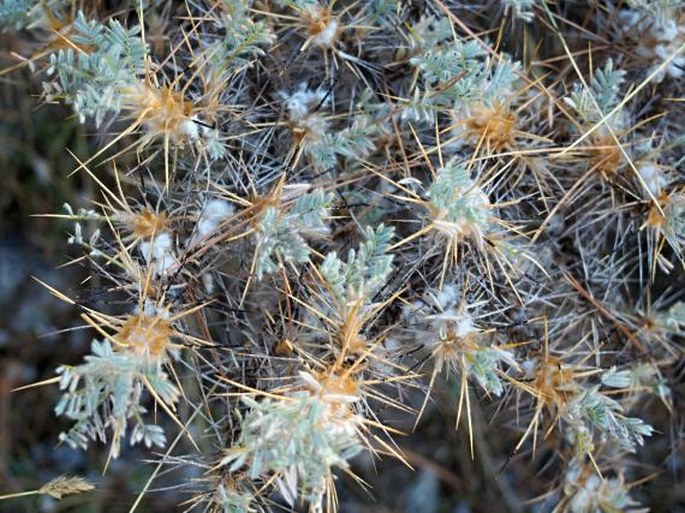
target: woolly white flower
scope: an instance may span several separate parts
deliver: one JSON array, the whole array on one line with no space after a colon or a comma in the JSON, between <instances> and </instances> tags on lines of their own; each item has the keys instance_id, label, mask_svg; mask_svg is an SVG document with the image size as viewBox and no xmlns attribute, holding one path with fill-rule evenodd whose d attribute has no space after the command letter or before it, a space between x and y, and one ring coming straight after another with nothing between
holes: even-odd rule
<instances>
[{"instance_id":1,"label":"woolly white flower","mask_svg":"<svg viewBox=\"0 0 685 513\"><path fill-rule=\"evenodd\" d=\"M593 469L582 469L577 462L573 461L570 465L565 477L564 492L566 496L570 498L567 509L572 513L592 513L600 511L622 511L632 513L644 512L648 510L633 508L640 505L629 496L629 488L625 483L623 476L605 479L598 475Z\"/></svg>"},{"instance_id":2,"label":"woolly white flower","mask_svg":"<svg viewBox=\"0 0 685 513\"><path fill-rule=\"evenodd\" d=\"M226 200L218 199L211 199L204 206L197 224L197 238L202 239L214 232L221 223L227 218L233 214L234 210L234 206Z\"/></svg>"},{"instance_id":3,"label":"woolly white flower","mask_svg":"<svg viewBox=\"0 0 685 513\"><path fill-rule=\"evenodd\" d=\"M326 26L326 27L312 38L312 41L315 45L323 47L330 47L336 42L339 26L337 19L333 18Z\"/></svg>"},{"instance_id":4,"label":"woolly white flower","mask_svg":"<svg viewBox=\"0 0 685 513\"><path fill-rule=\"evenodd\" d=\"M308 89L305 83L301 83L296 91L290 94L282 90L279 94L284 101L284 107L288 112L290 120L294 122L299 122L305 119L310 113L314 109L320 106L325 107L328 103L327 92L319 88L314 90Z\"/></svg>"},{"instance_id":5,"label":"woolly white flower","mask_svg":"<svg viewBox=\"0 0 685 513\"><path fill-rule=\"evenodd\" d=\"M652 194L656 196L660 194L665 186L668 185L668 180L660 166L653 162L648 162L638 166L637 170L642 180Z\"/></svg>"},{"instance_id":6,"label":"woolly white flower","mask_svg":"<svg viewBox=\"0 0 685 513\"><path fill-rule=\"evenodd\" d=\"M172 235L167 232L162 232L150 241L144 241L140 243L140 251L147 264L151 264L153 269L156 274L161 275L167 274L170 269L176 265L177 261L174 252Z\"/></svg>"},{"instance_id":7,"label":"woolly white flower","mask_svg":"<svg viewBox=\"0 0 685 513\"><path fill-rule=\"evenodd\" d=\"M620 13L620 17L626 27L629 34L637 34L638 42L635 53L649 61L654 63L651 67L650 72L659 68L665 61L672 59L654 76L655 82L660 82L667 76L678 79L683 76L685 67L685 56L679 55L671 59L674 54L678 53L685 40L685 27L679 23L671 16L660 16L649 11L643 12L631 10L625 10Z\"/></svg>"}]
</instances>

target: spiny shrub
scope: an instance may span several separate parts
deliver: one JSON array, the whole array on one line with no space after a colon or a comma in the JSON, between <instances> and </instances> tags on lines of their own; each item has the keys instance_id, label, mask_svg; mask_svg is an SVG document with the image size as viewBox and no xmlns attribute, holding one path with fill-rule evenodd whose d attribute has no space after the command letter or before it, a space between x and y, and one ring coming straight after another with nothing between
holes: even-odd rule
<instances>
[{"instance_id":1,"label":"spiny shrub","mask_svg":"<svg viewBox=\"0 0 685 513\"><path fill-rule=\"evenodd\" d=\"M131 457L126 445L144 444L163 466L202 469L199 479L178 483L175 496L188 510L218 512L298 510L354 512L352 482L375 483L369 459L390 458L421 465L401 436L414 428L418 437L447 416L463 436L471 457L499 476L487 493L503 496L498 510L592 512L642 511L650 505L649 484L666 460L672 476L683 476L675 455L682 438L682 405L675 368L682 357L685 201L682 186L682 52L685 28L680 2L463 1L181 0L172 2L133 2L110 14L104 2L1 2L3 31L33 32L35 53L24 56L43 87L45 101L66 103L82 123L99 131L101 148L74 168L94 182L95 196L62 214L73 226L68 240L99 294L92 297L52 291L78 308L94 339L82 363L57 368L61 397L54 412L72 424L58 439L79 450L106 444L111 459ZM422 512L448 511L427 495ZM441 455L458 449L439 442Z\"/></svg>"}]
</instances>

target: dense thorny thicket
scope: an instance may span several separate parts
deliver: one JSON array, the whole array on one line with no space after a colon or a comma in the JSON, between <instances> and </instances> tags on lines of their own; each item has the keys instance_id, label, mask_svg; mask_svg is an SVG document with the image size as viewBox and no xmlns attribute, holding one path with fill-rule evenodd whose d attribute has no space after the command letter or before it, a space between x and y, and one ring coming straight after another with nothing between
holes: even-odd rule
<instances>
[{"instance_id":1,"label":"dense thorny thicket","mask_svg":"<svg viewBox=\"0 0 685 513\"><path fill-rule=\"evenodd\" d=\"M24 62L42 82L44 101L68 103L80 120L100 133L101 150L74 166L100 189L91 204L65 205L71 244L80 251L71 263L88 269L93 296L74 290L52 292L75 306L95 337L82 364L57 368L62 395L54 413L72 421L59 440L77 449L107 443L110 459L119 458L126 445L145 444L169 468L187 465L202 469L202 477L179 488L178 502L190 509L225 513L289 508L330 511L346 496L335 484L365 456L405 459L402 433L421 430L437 405L464 437L472 458L488 457L500 473L506 510L593 512L641 511L639 487L659 469L635 455L644 444L655 444L674 479L681 473L678 446L682 429L677 386L685 303L679 303L685 231L685 198L681 174L683 49L685 30L680 2L674 0L574 1L503 0L482 5L467 1L219 0L132 3L110 14L100 2L2 0L0 16L4 29L33 39ZM497 454L483 448L491 435L510 442ZM667 450L655 440L670 439Z\"/></svg>"}]
</instances>

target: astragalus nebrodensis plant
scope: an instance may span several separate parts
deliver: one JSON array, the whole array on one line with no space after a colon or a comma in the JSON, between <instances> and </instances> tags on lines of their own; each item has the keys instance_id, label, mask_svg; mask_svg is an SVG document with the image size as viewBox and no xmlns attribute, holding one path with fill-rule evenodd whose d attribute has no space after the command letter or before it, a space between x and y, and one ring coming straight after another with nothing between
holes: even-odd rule
<instances>
[{"instance_id":1,"label":"astragalus nebrodensis plant","mask_svg":"<svg viewBox=\"0 0 685 513\"><path fill-rule=\"evenodd\" d=\"M95 197L62 215L74 226L68 241L81 251L72 263L88 269L97 298L52 290L75 307L93 332L92 352L80 364L58 368L62 396L54 412L74 422L60 439L78 449L107 443L110 459L124 457L125 445L146 445L164 466L195 465L203 476L178 488L179 502L196 511L230 512L302 509L333 512L355 478L369 456L409 462L402 435L447 417L465 442L471 457L498 471L507 510L591 512L638 511L650 497L638 490L656 471L635 455L670 431L674 444L682 432L674 369L682 355L683 310L677 285L682 283L685 204L680 173L682 140L680 6L663 0L653 13L645 3L501 1L482 5L459 1L181 0L172 2L134 2L111 15L103 2L27 2L3 2L0 14L5 29L33 32L35 54L24 56L43 85L43 100L69 104L80 121L99 133L100 149L74 167L96 184ZM505 16L492 29L487 17Z\"/></svg>"}]
</instances>

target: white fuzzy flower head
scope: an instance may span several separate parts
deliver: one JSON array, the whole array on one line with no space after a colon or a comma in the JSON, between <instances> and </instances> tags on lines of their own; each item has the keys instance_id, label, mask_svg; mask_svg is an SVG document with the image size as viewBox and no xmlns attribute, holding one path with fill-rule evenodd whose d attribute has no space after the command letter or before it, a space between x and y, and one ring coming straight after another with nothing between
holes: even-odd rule
<instances>
[{"instance_id":1,"label":"white fuzzy flower head","mask_svg":"<svg viewBox=\"0 0 685 513\"><path fill-rule=\"evenodd\" d=\"M328 104L327 92L321 88L313 89L309 89L305 83L301 83L298 88L292 93L288 93L282 90L279 94L284 101L284 107L288 112L290 120L295 123L302 121L314 110L319 106L324 107Z\"/></svg>"},{"instance_id":2,"label":"white fuzzy flower head","mask_svg":"<svg viewBox=\"0 0 685 513\"><path fill-rule=\"evenodd\" d=\"M172 237L169 232L162 232L157 235L150 241L142 241L140 244L140 251L147 264L151 264L155 274L163 276L167 274L171 268L175 266L177 262L173 246L174 246Z\"/></svg>"},{"instance_id":3,"label":"white fuzzy flower head","mask_svg":"<svg viewBox=\"0 0 685 513\"><path fill-rule=\"evenodd\" d=\"M315 45L323 47L330 47L334 44L337 39L339 25L338 21L334 17L325 27L325 28L315 35L312 41Z\"/></svg>"},{"instance_id":4,"label":"white fuzzy flower head","mask_svg":"<svg viewBox=\"0 0 685 513\"><path fill-rule=\"evenodd\" d=\"M447 284L439 293L437 298L442 312L425 317L430 323L435 333L439 334L440 341L444 341L449 338L462 339L470 339L475 337L480 333L480 329L476 326L472 315L468 312L466 307L459 305L460 296L458 287L453 284Z\"/></svg>"},{"instance_id":5,"label":"white fuzzy flower head","mask_svg":"<svg viewBox=\"0 0 685 513\"><path fill-rule=\"evenodd\" d=\"M216 230L223 221L233 214L234 210L234 206L226 200L218 199L212 199L205 204L197 223L197 237L200 239L204 238Z\"/></svg>"},{"instance_id":6,"label":"white fuzzy flower head","mask_svg":"<svg viewBox=\"0 0 685 513\"><path fill-rule=\"evenodd\" d=\"M574 460L570 465L566 473L563 491L566 496L570 498L568 505L568 511L572 513L592 513L600 511L619 511L637 513L644 510L633 507L640 505L630 497L629 490L622 475L614 478L604 478L598 475L594 468L583 467Z\"/></svg>"},{"instance_id":7,"label":"white fuzzy flower head","mask_svg":"<svg viewBox=\"0 0 685 513\"><path fill-rule=\"evenodd\" d=\"M631 34L637 34L638 39L635 53L653 63L649 71L652 72L659 69L653 80L660 82L667 76L676 79L680 78L684 75L685 65L685 56L681 55L674 56L685 42L685 26L678 17L659 15L650 11L625 10L620 13L620 17ZM667 60L668 64L662 66Z\"/></svg>"},{"instance_id":8,"label":"white fuzzy flower head","mask_svg":"<svg viewBox=\"0 0 685 513\"><path fill-rule=\"evenodd\" d=\"M431 336L425 339L426 346L431 350L436 361L436 368L439 370L446 366L455 371L463 355L479 348L481 330L476 326L473 316L467 311L467 307L459 304L460 295L459 288L453 284L447 284L430 302L436 305L438 312L430 315L423 316L422 320Z\"/></svg>"},{"instance_id":9,"label":"white fuzzy flower head","mask_svg":"<svg viewBox=\"0 0 685 513\"><path fill-rule=\"evenodd\" d=\"M658 196L668 184L668 180L662 168L653 162L647 162L637 166L638 172L642 180L648 189L654 196Z\"/></svg>"},{"instance_id":10,"label":"white fuzzy flower head","mask_svg":"<svg viewBox=\"0 0 685 513\"><path fill-rule=\"evenodd\" d=\"M308 42L313 45L324 49L331 48L335 45L338 40L341 30L339 22L337 18L333 16L329 8L312 6L304 10L302 14L309 34L309 38Z\"/></svg>"},{"instance_id":11,"label":"white fuzzy flower head","mask_svg":"<svg viewBox=\"0 0 685 513\"><path fill-rule=\"evenodd\" d=\"M328 93L320 88L313 90L307 88L305 84L300 84L297 90L291 94L281 91L280 95L284 102L284 106L288 114L288 119L295 142L300 143L304 141L309 142L315 141L328 131L329 125L328 121L320 110L328 105Z\"/></svg>"},{"instance_id":12,"label":"white fuzzy flower head","mask_svg":"<svg viewBox=\"0 0 685 513\"><path fill-rule=\"evenodd\" d=\"M197 141L200 136L198 125L193 119L186 119L180 122L179 128L180 132L189 140L193 141Z\"/></svg>"},{"instance_id":13,"label":"white fuzzy flower head","mask_svg":"<svg viewBox=\"0 0 685 513\"><path fill-rule=\"evenodd\" d=\"M199 149L207 152L212 160L216 160L225 156L225 148L220 140L220 135L219 131L202 122L198 116L193 115L191 118L185 119L179 124L179 132L184 136L185 140L189 141L195 144Z\"/></svg>"}]
</instances>

